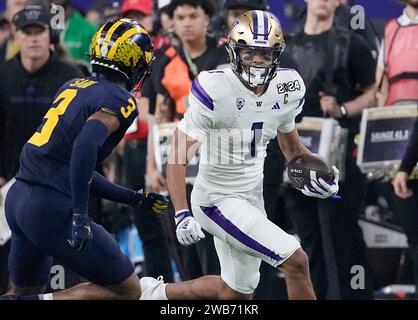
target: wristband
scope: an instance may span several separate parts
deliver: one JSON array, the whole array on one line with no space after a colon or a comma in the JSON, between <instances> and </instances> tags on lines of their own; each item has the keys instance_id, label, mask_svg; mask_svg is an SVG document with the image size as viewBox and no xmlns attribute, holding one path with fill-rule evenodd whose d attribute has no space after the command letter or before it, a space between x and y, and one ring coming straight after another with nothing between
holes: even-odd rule
<instances>
[{"instance_id":1,"label":"wristband","mask_svg":"<svg viewBox=\"0 0 418 320\"><path fill-rule=\"evenodd\" d=\"M348 116L347 109L345 105L341 105L340 108L341 114L341 118L347 118Z\"/></svg>"}]
</instances>

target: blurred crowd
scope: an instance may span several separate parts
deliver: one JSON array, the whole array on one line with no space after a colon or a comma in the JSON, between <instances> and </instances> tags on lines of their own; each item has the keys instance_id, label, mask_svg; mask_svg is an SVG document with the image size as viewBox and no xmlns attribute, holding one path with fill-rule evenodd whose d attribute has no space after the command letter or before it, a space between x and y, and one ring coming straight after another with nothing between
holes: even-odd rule
<instances>
[{"instance_id":1,"label":"blurred crowd","mask_svg":"<svg viewBox=\"0 0 418 320\"><path fill-rule=\"evenodd\" d=\"M368 181L356 164L357 149L356 138L363 109L381 106L395 106L401 104L417 104L418 98L418 0L401 1L406 7L401 17L393 17L384 30L378 30L367 17L363 28L352 30L352 1L336 0L306 0L306 7L293 17L293 25L284 31L287 47L281 58L280 68L295 68L301 75L307 87L305 106L299 121L304 117L334 118L349 133L344 165L345 177L340 186L341 201L317 200L307 197L283 182L285 161L274 139L269 143L264 170L264 197L267 216L286 231L299 236L302 246L309 255L313 285L319 299L372 299L374 291L381 285L373 276L363 235L357 219L371 208L376 208L383 219L399 222L407 236L415 281L418 285L418 184L413 180L406 182L416 163L418 150L412 147L418 131L412 135L409 151L392 183L385 181ZM0 14L0 188L17 173L21 148L39 125L49 107L58 88L69 79L90 75L89 52L92 37L102 22L123 17L138 20L152 36L156 58L151 74L140 92L135 92L140 114L115 153L97 169L114 182L138 190L167 193L166 178L155 156L155 125L176 122L181 119L187 107L187 97L193 80L201 71L228 67L225 35L236 17L249 9L270 10L267 0L128 0L119 2L97 1L84 12L78 11L68 0L18 0L6 0L6 10ZM135 209L92 197L90 205L90 214L118 239L137 266L138 275L157 277L162 274L167 282L191 279L203 275L221 273L211 235L189 248L177 244L172 207L164 217L141 213ZM286 299L285 287L279 272L263 262L260 283L254 295L256 299ZM7 257L10 243L0 246L0 294L6 291L8 282ZM351 286L351 267L362 265L366 271L365 288L357 290ZM51 27L52 20L62 18L61 28ZM30 17L32 7L43 13L39 16ZM187 186L189 196L193 186L190 182ZM72 274L73 281L83 281ZM382 216L391 211L391 218Z\"/></svg>"}]
</instances>

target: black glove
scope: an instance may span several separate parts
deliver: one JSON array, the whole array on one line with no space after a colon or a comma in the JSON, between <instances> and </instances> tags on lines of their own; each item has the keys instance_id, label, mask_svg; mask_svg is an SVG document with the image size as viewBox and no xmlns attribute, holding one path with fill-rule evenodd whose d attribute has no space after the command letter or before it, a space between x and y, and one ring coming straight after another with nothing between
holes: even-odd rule
<instances>
[{"instance_id":1,"label":"black glove","mask_svg":"<svg viewBox=\"0 0 418 320\"><path fill-rule=\"evenodd\" d=\"M91 225L92 219L86 214L73 214L71 240L68 240L71 246L76 250L80 252L85 251L89 249L93 241L94 236L93 235Z\"/></svg>"},{"instance_id":2,"label":"black glove","mask_svg":"<svg viewBox=\"0 0 418 320\"><path fill-rule=\"evenodd\" d=\"M135 195L135 204L134 206L143 211L150 211L157 215L161 215L164 214L169 202L169 197L161 195L157 193L147 193L137 192Z\"/></svg>"}]
</instances>

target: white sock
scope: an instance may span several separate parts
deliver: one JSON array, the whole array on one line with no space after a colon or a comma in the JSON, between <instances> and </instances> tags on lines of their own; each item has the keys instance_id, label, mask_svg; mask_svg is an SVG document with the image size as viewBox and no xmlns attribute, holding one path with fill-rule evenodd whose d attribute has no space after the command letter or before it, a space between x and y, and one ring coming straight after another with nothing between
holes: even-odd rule
<instances>
[{"instance_id":1,"label":"white sock","mask_svg":"<svg viewBox=\"0 0 418 320\"><path fill-rule=\"evenodd\" d=\"M159 300L168 300L168 298L166 294L166 288L167 284L165 283L160 286L159 287L159 293L158 291Z\"/></svg>"},{"instance_id":2,"label":"white sock","mask_svg":"<svg viewBox=\"0 0 418 320\"><path fill-rule=\"evenodd\" d=\"M49 294L43 294L39 295L40 300L54 300L53 295L52 293L47 293Z\"/></svg>"}]
</instances>

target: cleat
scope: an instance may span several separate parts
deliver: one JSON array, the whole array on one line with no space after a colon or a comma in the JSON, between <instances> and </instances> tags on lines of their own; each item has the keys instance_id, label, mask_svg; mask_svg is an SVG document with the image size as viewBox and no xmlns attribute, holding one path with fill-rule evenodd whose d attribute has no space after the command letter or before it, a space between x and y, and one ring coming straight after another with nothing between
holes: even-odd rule
<instances>
[{"instance_id":1,"label":"cleat","mask_svg":"<svg viewBox=\"0 0 418 320\"><path fill-rule=\"evenodd\" d=\"M161 290L165 290L165 288L161 288L161 286L165 286L162 275L161 277L160 275L157 279L150 277L142 277L140 280L141 292L142 292L139 300L162 300L165 298L161 296Z\"/></svg>"}]
</instances>

